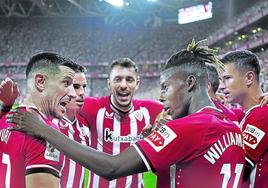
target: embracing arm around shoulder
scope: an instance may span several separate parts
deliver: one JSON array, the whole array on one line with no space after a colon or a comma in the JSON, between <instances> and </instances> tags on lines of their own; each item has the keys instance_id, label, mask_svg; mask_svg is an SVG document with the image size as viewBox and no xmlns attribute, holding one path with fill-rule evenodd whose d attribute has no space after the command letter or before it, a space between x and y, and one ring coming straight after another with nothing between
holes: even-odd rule
<instances>
[{"instance_id":1,"label":"embracing arm around shoulder","mask_svg":"<svg viewBox=\"0 0 268 188\"><path fill-rule=\"evenodd\" d=\"M67 156L74 160L95 173L109 180L115 179L121 177L133 174L135 174L147 171L147 169L141 157L137 151L133 146L128 147L126 150L119 154L114 156L98 151L87 146L82 145L70 139L55 129L46 125L46 123L37 115L35 111L31 111L21 112L19 111L9 116L7 121L10 122L15 123L17 126L12 129L15 130L25 132L31 135L37 136L41 137L46 140L56 148L63 152Z\"/></svg>"}]
</instances>

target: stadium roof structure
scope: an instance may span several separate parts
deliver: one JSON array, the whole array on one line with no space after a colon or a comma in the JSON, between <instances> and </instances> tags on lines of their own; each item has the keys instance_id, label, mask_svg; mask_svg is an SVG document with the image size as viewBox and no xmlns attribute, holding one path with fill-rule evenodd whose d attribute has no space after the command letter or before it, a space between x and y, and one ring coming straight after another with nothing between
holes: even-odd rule
<instances>
[{"instance_id":1,"label":"stadium roof structure","mask_svg":"<svg viewBox=\"0 0 268 188\"><path fill-rule=\"evenodd\" d=\"M94 17L99 16L104 17L108 15L112 16L116 15L113 7L102 0L0 0L0 17L30 17L28 16L46 17L57 16L62 17L85 16ZM207 1L203 0L159 0L151 2L147 0L124 0L126 5L119 11L123 14L133 15L138 14L144 14L161 13L173 11L188 5L194 4Z\"/></svg>"},{"instance_id":2,"label":"stadium roof structure","mask_svg":"<svg viewBox=\"0 0 268 188\"><path fill-rule=\"evenodd\" d=\"M144 25L160 26L164 23L178 23L178 11L179 9L203 3L213 2L213 14L215 13L217 21L218 14L222 19L226 19L226 12L231 11L234 13L228 15L232 15L240 12L241 7L247 7L256 2L261 0L226 0L222 1L212 0L138 0L124 0L125 7L114 7L106 2L105 0L0 0L0 18L8 18L47 17L57 17L61 18L76 17L92 18L92 21L102 19L105 24L116 25L125 25L125 23L133 25L141 23ZM218 21L214 22L218 24Z\"/></svg>"}]
</instances>

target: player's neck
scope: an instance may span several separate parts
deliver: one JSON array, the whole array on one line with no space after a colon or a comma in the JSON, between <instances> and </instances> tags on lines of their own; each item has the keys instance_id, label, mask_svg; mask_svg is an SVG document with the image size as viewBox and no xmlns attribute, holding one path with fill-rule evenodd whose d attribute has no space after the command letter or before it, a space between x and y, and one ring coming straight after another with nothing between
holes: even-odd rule
<instances>
[{"instance_id":1,"label":"player's neck","mask_svg":"<svg viewBox=\"0 0 268 188\"><path fill-rule=\"evenodd\" d=\"M133 107L133 103L131 101L130 104L127 106L123 106L125 107L116 104L116 103L113 96L112 95L110 99L112 104L112 105L115 109L125 113L129 112L132 108Z\"/></svg>"},{"instance_id":2,"label":"player's neck","mask_svg":"<svg viewBox=\"0 0 268 188\"><path fill-rule=\"evenodd\" d=\"M65 114L66 119L67 117L72 123L75 119L77 110L75 110L67 109L66 113Z\"/></svg>"},{"instance_id":3,"label":"player's neck","mask_svg":"<svg viewBox=\"0 0 268 188\"><path fill-rule=\"evenodd\" d=\"M190 104L188 113L190 114L194 113L207 106L210 106L215 107L215 106L211 99L206 92L200 92L202 93L197 94L199 93L194 94L194 96L192 96ZM202 99L200 99L200 96L202 96Z\"/></svg>"},{"instance_id":4,"label":"player's neck","mask_svg":"<svg viewBox=\"0 0 268 188\"><path fill-rule=\"evenodd\" d=\"M254 87L256 88L251 88L251 89L247 94L244 99L241 105L244 110L246 111L253 107L254 106L259 104L260 102L259 97L260 99L260 97L263 93L260 87Z\"/></svg>"},{"instance_id":5,"label":"player's neck","mask_svg":"<svg viewBox=\"0 0 268 188\"><path fill-rule=\"evenodd\" d=\"M49 110L49 105L47 101L47 100L44 99L41 95L31 94L26 94L26 96L21 104L21 105L32 106L36 107L36 109L42 113L46 118L53 118L53 117L50 111Z\"/></svg>"}]
</instances>

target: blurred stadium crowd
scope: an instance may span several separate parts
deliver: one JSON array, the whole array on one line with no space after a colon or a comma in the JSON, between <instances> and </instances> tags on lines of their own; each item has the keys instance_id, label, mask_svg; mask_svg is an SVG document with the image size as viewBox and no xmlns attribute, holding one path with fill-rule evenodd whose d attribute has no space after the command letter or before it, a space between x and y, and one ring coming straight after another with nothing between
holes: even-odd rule
<instances>
[{"instance_id":1,"label":"blurred stadium crowd","mask_svg":"<svg viewBox=\"0 0 268 188\"><path fill-rule=\"evenodd\" d=\"M0 24L6 27L0 27L0 60L1 66L0 70L1 78L10 77L18 81L21 87L22 97L25 89L25 76L24 78L25 66L29 57L35 53L42 51L55 51L65 56L80 62L87 67L87 76L89 88L88 95L97 96L107 94L108 90L103 87L106 83L108 63L115 59L121 57L129 57L139 64L142 82L142 84L137 96L145 98L158 98L158 93L159 71L162 65L172 53L183 47L194 37L198 40L208 38L208 45L219 51L219 55L232 50L244 48L249 49L257 53L261 61L263 67L262 84L264 90L268 91L268 31L267 24L263 24L268 20L268 2L262 1L241 14L224 26L220 23L213 25L208 21L196 22L192 24L181 25L167 24L161 27L118 27L91 25L87 23L86 19L80 18L39 18L35 17L26 19L22 18L0 18Z\"/></svg>"}]
</instances>

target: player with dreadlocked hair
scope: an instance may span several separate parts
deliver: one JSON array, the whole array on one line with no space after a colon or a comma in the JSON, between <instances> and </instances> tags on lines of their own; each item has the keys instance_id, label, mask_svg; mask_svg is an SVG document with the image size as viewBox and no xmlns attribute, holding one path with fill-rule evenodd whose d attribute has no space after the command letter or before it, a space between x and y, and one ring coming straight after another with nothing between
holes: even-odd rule
<instances>
[{"instance_id":1,"label":"player with dreadlocked hair","mask_svg":"<svg viewBox=\"0 0 268 188\"><path fill-rule=\"evenodd\" d=\"M172 56L165 65L164 70L161 74L161 99L163 100L164 106L173 119L152 132L149 136L137 142L118 155L113 156L99 152L89 147L84 147L62 135L40 122L33 112L22 113L18 112L9 118L9 121L17 124L16 129L22 131L39 136L47 140L71 158L97 174L111 180L123 176L153 170L157 175L157 187L182 187L186 188L205 187L240 187L242 174L244 169L245 157L240 129L230 121L224 120L224 116L222 112L215 108L207 93L207 75L205 63L212 63L222 66L211 50L206 47L201 47L193 40L187 49L182 50Z\"/></svg>"}]
</instances>

